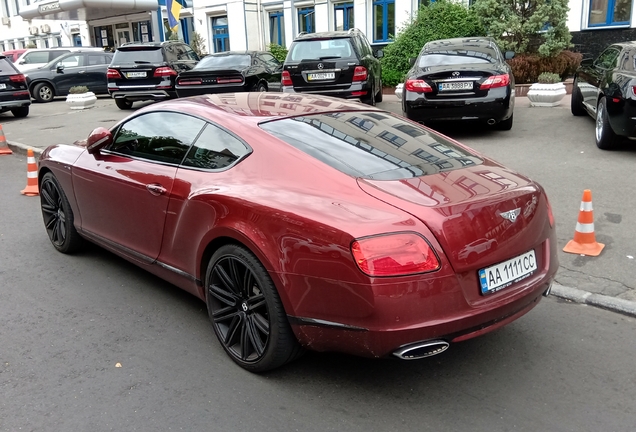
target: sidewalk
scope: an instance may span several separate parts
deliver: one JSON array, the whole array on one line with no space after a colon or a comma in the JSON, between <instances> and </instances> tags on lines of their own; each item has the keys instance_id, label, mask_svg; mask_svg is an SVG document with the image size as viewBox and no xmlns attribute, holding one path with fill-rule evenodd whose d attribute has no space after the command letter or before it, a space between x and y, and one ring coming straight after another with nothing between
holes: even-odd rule
<instances>
[{"instance_id":1,"label":"sidewalk","mask_svg":"<svg viewBox=\"0 0 636 432\"><path fill-rule=\"evenodd\" d=\"M134 112L119 110L110 98L100 97L97 102L95 108L87 110L70 110L62 100L44 104L32 104L31 113L26 119L16 119L9 115L2 116L2 123L9 147L16 153L25 154L28 148L32 148L37 156L48 146L55 143L71 143L76 140L85 138L95 127L102 126L107 128ZM565 286L555 283L552 289L552 294L566 300L602 308L630 316L636 317L636 289L623 294L620 290L596 290L592 283L579 285L587 290ZM515 110L526 110L530 114L536 111L538 116L546 112L544 108L531 108L527 97L517 97L515 103ZM385 94L381 108L400 113L400 101L395 95ZM570 95L566 95L559 108L569 112ZM576 282L561 270L556 280ZM135 108L143 106L148 103L135 104Z\"/></svg>"}]
</instances>

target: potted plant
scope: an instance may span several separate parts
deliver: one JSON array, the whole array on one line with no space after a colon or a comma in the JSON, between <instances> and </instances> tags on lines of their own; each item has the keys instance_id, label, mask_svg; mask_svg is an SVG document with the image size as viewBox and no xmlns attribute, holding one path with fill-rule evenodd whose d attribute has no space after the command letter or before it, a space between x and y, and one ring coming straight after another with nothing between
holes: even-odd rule
<instances>
[{"instance_id":1,"label":"potted plant","mask_svg":"<svg viewBox=\"0 0 636 432\"><path fill-rule=\"evenodd\" d=\"M97 99L94 93L89 91L88 87L84 86L74 86L69 89L69 93L67 97L66 102L70 107L72 109L85 109L93 107Z\"/></svg>"},{"instance_id":2,"label":"potted plant","mask_svg":"<svg viewBox=\"0 0 636 432\"><path fill-rule=\"evenodd\" d=\"M561 101L566 94L566 88L558 74L547 72L543 72L538 77L538 82L531 85L527 95L530 102L531 106L536 106L553 107L559 105Z\"/></svg>"}]
</instances>

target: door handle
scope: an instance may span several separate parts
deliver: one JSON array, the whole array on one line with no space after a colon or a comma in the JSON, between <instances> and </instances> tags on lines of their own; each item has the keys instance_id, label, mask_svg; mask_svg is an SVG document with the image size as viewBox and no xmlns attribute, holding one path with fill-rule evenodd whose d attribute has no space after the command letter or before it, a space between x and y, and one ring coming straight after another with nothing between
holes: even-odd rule
<instances>
[{"instance_id":1,"label":"door handle","mask_svg":"<svg viewBox=\"0 0 636 432\"><path fill-rule=\"evenodd\" d=\"M83 74L86 72L83 70L78 72L79 74Z\"/></svg>"},{"instance_id":2,"label":"door handle","mask_svg":"<svg viewBox=\"0 0 636 432\"><path fill-rule=\"evenodd\" d=\"M149 192L153 195L158 196L166 193L167 191L164 187L159 184L148 184L146 187Z\"/></svg>"}]
</instances>

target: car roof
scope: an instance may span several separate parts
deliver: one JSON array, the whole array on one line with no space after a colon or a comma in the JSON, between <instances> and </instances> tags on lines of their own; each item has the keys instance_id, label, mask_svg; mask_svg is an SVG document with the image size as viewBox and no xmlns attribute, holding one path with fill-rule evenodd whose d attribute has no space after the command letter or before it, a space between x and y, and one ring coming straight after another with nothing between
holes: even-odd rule
<instances>
[{"instance_id":1,"label":"car roof","mask_svg":"<svg viewBox=\"0 0 636 432\"><path fill-rule=\"evenodd\" d=\"M385 112L385 111L354 101L349 101L333 97L297 94L287 95L282 93L254 92L245 92L241 93L232 93L210 94L170 100L147 106L137 111L141 113L166 110L185 113L207 118L213 113L214 117L236 120L240 122L247 122L251 120L255 123L277 119L325 113L361 111L372 111Z\"/></svg>"},{"instance_id":2,"label":"car roof","mask_svg":"<svg viewBox=\"0 0 636 432\"><path fill-rule=\"evenodd\" d=\"M253 55L257 54L268 53L267 51L245 50L243 51L228 51L216 53L212 53L207 56L210 57L234 55Z\"/></svg>"},{"instance_id":3,"label":"car roof","mask_svg":"<svg viewBox=\"0 0 636 432\"><path fill-rule=\"evenodd\" d=\"M155 47L159 48L166 45L173 44L185 44L185 42L173 40L169 40L167 41L143 42L128 42L121 45L117 50L124 48L124 49L134 47Z\"/></svg>"},{"instance_id":4,"label":"car roof","mask_svg":"<svg viewBox=\"0 0 636 432\"><path fill-rule=\"evenodd\" d=\"M489 37L465 37L459 38L444 39L432 41L429 42L424 45L423 50L438 49L451 46L466 47L479 47L486 48L491 47L496 44L494 39Z\"/></svg>"},{"instance_id":5,"label":"car roof","mask_svg":"<svg viewBox=\"0 0 636 432\"><path fill-rule=\"evenodd\" d=\"M294 41L314 40L319 39L344 38L350 38L356 34L356 29L352 29L348 31L332 31L316 33L310 33L302 34L298 35Z\"/></svg>"}]
</instances>

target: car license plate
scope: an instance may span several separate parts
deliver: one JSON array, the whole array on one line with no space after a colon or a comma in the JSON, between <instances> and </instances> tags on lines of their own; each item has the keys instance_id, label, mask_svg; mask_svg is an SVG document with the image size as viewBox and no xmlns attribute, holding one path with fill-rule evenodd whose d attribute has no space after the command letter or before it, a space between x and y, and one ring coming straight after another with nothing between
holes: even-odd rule
<instances>
[{"instance_id":1,"label":"car license plate","mask_svg":"<svg viewBox=\"0 0 636 432\"><path fill-rule=\"evenodd\" d=\"M132 78L145 77L147 76L146 72L130 72L126 73L126 75L128 78Z\"/></svg>"},{"instance_id":2,"label":"car license plate","mask_svg":"<svg viewBox=\"0 0 636 432\"><path fill-rule=\"evenodd\" d=\"M506 261L478 271L482 294L488 294L507 287L531 275L537 268L537 264L534 249L528 252Z\"/></svg>"},{"instance_id":3,"label":"car license plate","mask_svg":"<svg viewBox=\"0 0 636 432\"><path fill-rule=\"evenodd\" d=\"M473 88L473 82L452 82L448 83L440 83L438 87L439 91L458 90L472 90Z\"/></svg>"},{"instance_id":4,"label":"car license plate","mask_svg":"<svg viewBox=\"0 0 636 432\"><path fill-rule=\"evenodd\" d=\"M333 72L328 72L326 73L312 73L308 74L308 81L323 80L334 79L335 77L335 73Z\"/></svg>"},{"instance_id":5,"label":"car license plate","mask_svg":"<svg viewBox=\"0 0 636 432\"><path fill-rule=\"evenodd\" d=\"M6 84L0 84L0 89L6 89Z\"/></svg>"}]
</instances>

